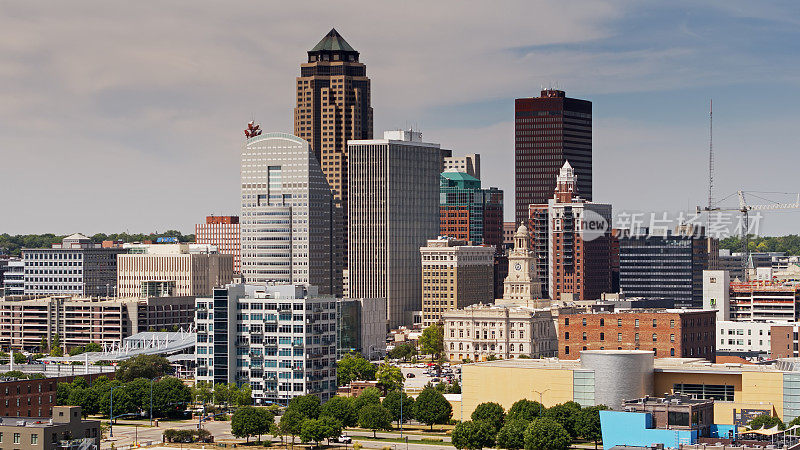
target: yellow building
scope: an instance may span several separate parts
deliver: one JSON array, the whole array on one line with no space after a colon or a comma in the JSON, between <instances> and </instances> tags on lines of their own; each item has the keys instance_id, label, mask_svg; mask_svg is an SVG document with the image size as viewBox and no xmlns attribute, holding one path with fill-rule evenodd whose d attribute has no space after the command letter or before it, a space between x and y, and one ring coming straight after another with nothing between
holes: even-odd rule
<instances>
[{"instance_id":1,"label":"yellow building","mask_svg":"<svg viewBox=\"0 0 800 450\"><path fill-rule=\"evenodd\" d=\"M607 406L616 409L621 408L621 401L647 395L661 396L666 393L682 393L705 399L715 399L715 424L745 424L753 416L768 413L776 416L787 422L800 415L800 370L796 370L792 361L769 365L713 364L703 359L685 358L647 358L652 352L630 352L606 350L590 352L593 360L582 354L582 360L572 361L552 359L527 360L521 359L503 360L462 365L462 399L464 416L469 416L478 404L485 402L497 402L507 409L516 401L524 398L541 402L547 407L569 401L575 401L585 406L608 402Z\"/></svg>"}]
</instances>

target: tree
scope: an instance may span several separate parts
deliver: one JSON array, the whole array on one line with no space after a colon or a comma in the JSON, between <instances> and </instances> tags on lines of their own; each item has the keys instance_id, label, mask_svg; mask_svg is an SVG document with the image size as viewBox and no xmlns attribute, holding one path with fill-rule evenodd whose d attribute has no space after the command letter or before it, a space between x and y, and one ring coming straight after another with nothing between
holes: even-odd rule
<instances>
[{"instance_id":1,"label":"tree","mask_svg":"<svg viewBox=\"0 0 800 450\"><path fill-rule=\"evenodd\" d=\"M573 438L577 436L576 428L575 425L577 417L581 410L581 408L579 404L573 401L569 401L562 404L558 404L546 410L545 416L558 422L569 434Z\"/></svg>"},{"instance_id":2,"label":"tree","mask_svg":"<svg viewBox=\"0 0 800 450\"><path fill-rule=\"evenodd\" d=\"M219 383L214 385L213 394L215 404L221 404L228 403L230 399L230 386L224 383Z\"/></svg>"},{"instance_id":3,"label":"tree","mask_svg":"<svg viewBox=\"0 0 800 450\"><path fill-rule=\"evenodd\" d=\"M355 407L354 398L348 397L334 396L322 405L320 415L323 416L333 417L341 422L342 426L347 427L352 427L357 425L358 417Z\"/></svg>"},{"instance_id":4,"label":"tree","mask_svg":"<svg viewBox=\"0 0 800 450\"><path fill-rule=\"evenodd\" d=\"M206 403L210 403L213 398L213 394L212 387L211 383L204 381L198 381L192 388L191 397L193 400L202 402Z\"/></svg>"},{"instance_id":5,"label":"tree","mask_svg":"<svg viewBox=\"0 0 800 450\"><path fill-rule=\"evenodd\" d=\"M484 422L490 425L493 429L493 433L497 433L502 426L505 416L505 412L502 406L494 402L486 402L478 405L471 415L472 420L478 422Z\"/></svg>"},{"instance_id":6,"label":"tree","mask_svg":"<svg viewBox=\"0 0 800 450\"><path fill-rule=\"evenodd\" d=\"M575 426L577 434L585 439L594 441L595 445L595 449L597 449L598 441L602 440L600 417L599 411L607 409L604 405L584 407L577 416Z\"/></svg>"},{"instance_id":7,"label":"tree","mask_svg":"<svg viewBox=\"0 0 800 450\"><path fill-rule=\"evenodd\" d=\"M401 417L401 411L403 423L413 418L414 398L401 391L392 391L384 398L382 404L391 414L393 421L400 423Z\"/></svg>"},{"instance_id":8,"label":"tree","mask_svg":"<svg viewBox=\"0 0 800 450\"><path fill-rule=\"evenodd\" d=\"M90 342L84 347L84 351L87 352L101 352L104 350L103 349L101 345L95 342Z\"/></svg>"},{"instance_id":9,"label":"tree","mask_svg":"<svg viewBox=\"0 0 800 450\"><path fill-rule=\"evenodd\" d=\"M337 420L333 418L325 416L318 419L307 419L302 422L300 432L300 437L302 442L313 442L318 446L321 441L325 439L329 439L337 437L341 434L341 423Z\"/></svg>"},{"instance_id":10,"label":"tree","mask_svg":"<svg viewBox=\"0 0 800 450\"><path fill-rule=\"evenodd\" d=\"M360 415L360 411L366 406L372 404L380 404L380 392L377 388L371 387L363 390L354 400L354 407L357 415Z\"/></svg>"},{"instance_id":11,"label":"tree","mask_svg":"<svg viewBox=\"0 0 800 450\"><path fill-rule=\"evenodd\" d=\"M42 336L40 343L39 351L40 353L44 353L48 352L48 345L46 336Z\"/></svg>"},{"instance_id":12,"label":"tree","mask_svg":"<svg viewBox=\"0 0 800 450\"><path fill-rule=\"evenodd\" d=\"M444 344L443 340L444 336L443 327L438 324L433 324L424 329L419 341L422 353L430 355L439 360L444 349Z\"/></svg>"},{"instance_id":13,"label":"tree","mask_svg":"<svg viewBox=\"0 0 800 450\"><path fill-rule=\"evenodd\" d=\"M62 382L57 384L56 399L56 405L68 405L69 401L68 399L71 392L72 385L70 383Z\"/></svg>"},{"instance_id":14,"label":"tree","mask_svg":"<svg viewBox=\"0 0 800 450\"><path fill-rule=\"evenodd\" d=\"M751 420L748 425L750 429L771 428L775 427L777 425L779 430L785 429L785 425L778 417L774 417L765 413L764 415L760 415Z\"/></svg>"},{"instance_id":15,"label":"tree","mask_svg":"<svg viewBox=\"0 0 800 450\"><path fill-rule=\"evenodd\" d=\"M192 399L191 394L191 389L180 380L171 376L167 376L156 382L153 386L153 400L154 414L161 416L175 416L185 409Z\"/></svg>"},{"instance_id":16,"label":"tree","mask_svg":"<svg viewBox=\"0 0 800 450\"><path fill-rule=\"evenodd\" d=\"M458 379L456 378L450 386L449 389L449 393L456 394L461 394L462 392L460 384Z\"/></svg>"},{"instance_id":17,"label":"tree","mask_svg":"<svg viewBox=\"0 0 800 450\"><path fill-rule=\"evenodd\" d=\"M309 395L300 396L293 398L290 402L287 409L290 410L296 411L302 415L305 419L317 419L320 414L320 398L312 394L307 394Z\"/></svg>"},{"instance_id":18,"label":"tree","mask_svg":"<svg viewBox=\"0 0 800 450\"><path fill-rule=\"evenodd\" d=\"M262 433L266 425L261 423L262 416L258 414L255 407L249 406L244 406L239 408L235 411L231 420L231 431L233 435L240 438L245 437L247 442L249 442L249 437Z\"/></svg>"},{"instance_id":19,"label":"tree","mask_svg":"<svg viewBox=\"0 0 800 450\"><path fill-rule=\"evenodd\" d=\"M524 448L524 434L530 422L526 420L518 419L509 419L507 418L502 428L498 432L496 436L497 447L510 450L518 450Z\"/></svg>"},{"instance_id":20,"label":"tree","mask_svg":"<svg viewBox=\"0 0 800 450\"><path fill-rule=\"evenodd\" d=\"M404 361L413 356L417 354L417 350L415 346L409 343L404 343L396 346L389 352L389 357L395 359L401 359Z\"/></svg>"},{"instance_id":21,"label":"tree","mask_svg":"<svg viewBox=\"0 0 800 450\"><path fill-rule=\"evenodd\" d=\"M244 384L240 387L238 387L234 384L229 385L229 403L238 406L247 406L252 405L253 400L252 397L252 389L249 384Z\"/></svg>"},{"instance_id":22,"label":"tree","mask_svg":"<svg viewBox=\"0 0 800 450\"><path fill-rule=\"evenodd\" d=\"M373 432L373 437L376 437L376 430L386 430L388 431L392 429L392 416L390 412L380 404L369 404L362 408L359 414L359 424L362 428L371 429Z\"/></svg>"},{"instance_id":23,"label":"tree","mask_svg":"<svg viewBox=\"0 0 800 450\"><path fill-rule=\"evenodd\" d=\"M385 363L380 365L377 371L376 377L379 382L387 392L402 389L405 379L400 368L389 364Z\"/></svg>"},{"instance_id":24,"label":"tree","mask_svg":"<svg viewBox=\"0 0 800 450\"><path fill-rule=\"evenodd\" d=\"M52 343L50 347L50 356L57 357L61 357L64 353L61 347L60 335L56 333L53 338Z\"/></svg>"},{"instance_id":25,"label":"tree","mask_svg":"<svg viewBox=\"0 0 800 450\"><path fill-rule=\"evenodd\" d=\"M137 378L143 378L150 379L162 376L171 372L171 367L169 361L164 357L157 355L140 355L120 362L116 372L116 379L123 382L131 381Z\"/></svg>"},{"instance_id":26,"label":"tree","mask_svg":"<svg viewBox=\"0 0 800 450\"><path fill-rule=\"evenodd\" d=\"M301 429L301 425L304 420L307 420L302 414L295 410L287 410L281 417L279 424L279 430L281 434L285 436L287 435L292 437L292 444L293 444L296 436L300 435Z\"/></svg>"},{"instance_id":27,"label":"tree","mask_svg":"<svg viewBox=\"0 0 800 450\"><path fill-rule=\"evenodd\" d=\"M434 424L443 424L448 423L452 415L452 407L443 395L434 389L425 388L418 396L414 404L414 417L419 421L430 426L432 430Z\"/></svg>"},{"instance_id":28,"label":"tree","mask_svg":"<svg viewBox=\"0 0 800 450\"><path fill-rule=\"evenodd\" d=\"M565 450L569 449L571 442L570 434L559 423L552 419L545 417L535 419L529 424L524 433L524 448L527 450Z\"/></svg>"},{"instance_id":29,"label":"tree","mask_svg":"<svg viewBox=\"0 0 800 450\"><path fill-rule=\"evenodd\" d=\"M508 412L506 420L524 420L529 422L543 415L545 410L544 406L538 402L525 399L521 399L514 403Z\"/></svg>"},{"instance_id":30,"label":"tree","mask_svg":"<svg viewBox=\"0 0 800 450\"><path fill-rule=\"evenodd\" d=\"M80 406L82 415L86 417L91 414L95 414L99 411L98 399L95 391L91 388L73 387L69 392L68 401L65 403L74 406Z\"/></svg>"},{"instance_id":31,"label":"tree","mask_svg":"<svg viewBox=\"0 0 800 450\"><path fill-rule=\"evenodd\" d=\"M337 362L337 382L340 387L356 380L361 380L370 381L375 380L377 367L359 354L351 353L344 356L344 358Z\"/></svg>"},{"instance_id":32,"label":"tree","mask_svg":"<svg viewBox=\"0 0 800 450\"><path fill-rule=\"evenodd\" d=\"M786 428L791 428L791 427L796 425L800 425L800 417L797 417L791 420L787 425L786 423Z\"/></svg>"},{"instance_id":33,"label":"tree","mask_svg":"<svg viewBox=\"0 0 800 450\"><path fill-rule=\"evenodd\" d=\"M23 364L27 362L27 357L21 353L17 352L18 353L14 353L14 363L17 364Z\"/></svg>"},{"instance_id":34,"label":"tree","mask_svg":"<svg viewBox=\"0 0 800 450\"><path fill-rule=\"evenodd\" d=\"M486 447L494 447L494 436L495 432L489 423L482 421L465 421L456 425L452 432L452 443L455 448L462 449L478 450Z\"/></svg>"}]
</instances>

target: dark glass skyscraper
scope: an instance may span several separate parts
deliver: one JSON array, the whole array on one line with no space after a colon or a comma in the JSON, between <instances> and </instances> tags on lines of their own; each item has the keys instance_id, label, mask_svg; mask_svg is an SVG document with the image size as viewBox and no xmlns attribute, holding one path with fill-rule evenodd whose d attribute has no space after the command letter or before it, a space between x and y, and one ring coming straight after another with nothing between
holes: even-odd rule
<instances>
[{"instance_id":1,"label":"dark glass skyscraper","mask_svg":"<svg viewBox=\"0 0 800 450\"><path fill-rule=\"evenodd\" d=\"M546 204L551 197L556 186L556 175L567 160L571 164L578 179L577 191L579 195L587 201L592 201L592 105L590 101L575 99L566 97L564 91L556 90L543 90L540 97L515 99L515 218L517 223L528 221L528 209L530 204Z\"/></svg>"}]
</instances>

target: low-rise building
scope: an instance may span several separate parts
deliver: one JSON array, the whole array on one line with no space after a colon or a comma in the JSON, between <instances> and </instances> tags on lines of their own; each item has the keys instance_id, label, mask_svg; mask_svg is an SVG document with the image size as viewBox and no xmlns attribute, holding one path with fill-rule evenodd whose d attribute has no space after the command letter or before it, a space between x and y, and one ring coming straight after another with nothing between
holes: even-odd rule
<instances>
[{"instance_id":1,"label":"low-rise building","mask_svg":"<svg viewBox=\"0 0 800 450\"><path fill-rule=\"evenodd\" d=\"M25 294L24 283L24 261L21 259L8 259L6 270L3 275L3 280L4 296L21 296Z\"/></svg>"},{"instance_id":2,"label":"low-rise building","mask_svg":"<svg viewBox=\"0 0 800 450\"><path fill-rule=\"evenodd\" d=\"M196 380L212 383L249 383L256 404L286 404L296 396L314 394L324 401L335 395L337 387L336 373L337 339L337 298L319 295L316 287L303 285L257 285L231 284L221 288L216 288L212 298L197 298L196 303L197 341L196 346Z\"/></svg>"},{"instance_id":3,"label":"low-rise building","mask_svg":"<svg viewBox=\"0 0 800 450\"><path fill-rule=\"evenodd\" d=\"M744 357L765 357L771 355L772 351L772 343L771 338L773 327L780 326L780 322L753 322L731 321L718 321L716 323L716 333L717 339L716 348L717 354L738 355ZM789 356L793 355L784 355L784 357Z\"/></svg>"},{"instance_id":4,"label":"low-rise building","mask_svg":"<svg viewBox=\"0 0 800 450\"><path fill-rule=\"evenodd\" d=\"M53 450L57 449L82 450L99 450L101 437L100 420L82 420L80 406L57 406L53 408L52 417L31 418L27 417L0 417L0 437L3 441L3 446L21 450Z\"/></svg>"},{"instance_id":5,"label":"low-rise building","mask_svg":"<svg viewBox=\"0 0 800 450\"><path fill-rule=\"evenodd\" d=\"M713 362L715 355L715 311L668 309L666 310L627 310L623 311L568 314L559 316L559 358L564 359L579 359L582 350L651 350L656 357L701 357Z\"/></svg>"}]
</instances>

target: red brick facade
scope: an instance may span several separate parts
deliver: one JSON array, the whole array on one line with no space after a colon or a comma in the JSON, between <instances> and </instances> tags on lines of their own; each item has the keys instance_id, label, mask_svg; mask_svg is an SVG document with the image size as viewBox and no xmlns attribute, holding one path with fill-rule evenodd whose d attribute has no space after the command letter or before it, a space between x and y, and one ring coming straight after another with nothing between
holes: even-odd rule
<instances>
[{"instance_id":1,"label":"red brick facade","mask_svg":"<svg viewBox=\"0 0 800 450\"><path fill-rule=\"evenodd\" d=\"M572 360L579 359L581 350L618 350L653 350L657 358L668 357L697 357L715 361L715 311L638 310L634 311L589 313L564 315L559 318L559 358Z\"/></svg>"}]
</instances>

